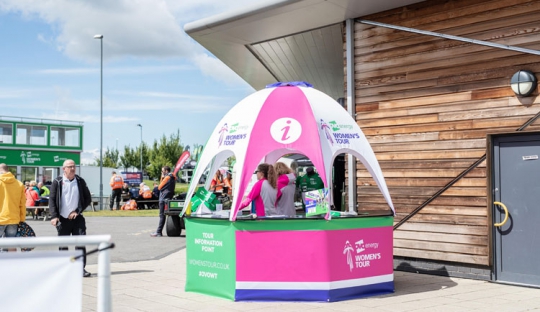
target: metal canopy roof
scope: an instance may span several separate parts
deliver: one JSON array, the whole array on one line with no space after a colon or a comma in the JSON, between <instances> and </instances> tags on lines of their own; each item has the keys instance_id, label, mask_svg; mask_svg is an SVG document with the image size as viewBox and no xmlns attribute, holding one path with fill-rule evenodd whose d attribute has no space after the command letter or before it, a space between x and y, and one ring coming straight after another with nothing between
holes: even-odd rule
<instances>
[{"instance_id":1,"label":"metal canopy roof","mask_svg":"<svg viewBox=\"0 0 540 312\"><path fill-rule=\"evenodd\" d=\"M271 0L257 5L221 14L186 24L184 28L189 35L233 70L254 88L258 90L273 82L302 80L312 83L315 87L336 99L344 96L344 52L342 30L342 22L347 19L359 17L422 1L416 0Z\"/></svg>"}]
</instances>

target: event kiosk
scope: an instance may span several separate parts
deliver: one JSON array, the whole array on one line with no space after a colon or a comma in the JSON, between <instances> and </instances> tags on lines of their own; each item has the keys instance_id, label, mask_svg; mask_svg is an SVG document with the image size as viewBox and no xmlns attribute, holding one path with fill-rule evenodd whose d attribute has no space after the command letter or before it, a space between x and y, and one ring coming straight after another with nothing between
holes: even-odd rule
<instances>
[{"instance_id":1,"label":"event kiosk","mask_svg":"<svg viewBox=\"0 0 540 312\"><path fill-rule=\"evenodd\" d=\"M197 182L208 165L213 173L227 157L236 156L236 177L233 182L233 201L231 210L217 214L210 213L186 218L187 258L186 290L212 295L238 301L335 301L393 292L393 224L394 208L381 169L367 140L357 124L337 102L303 82L274 84L245 98L227 113L213 132L201 156L192 180ZM274 164L281 156L292 153L302 154L309 158L317 169L326 187L330 186L332 165L335 156L344 153L352 154L360 160L373 177L389 206L388 213L347 216L332 218L330 212L317 218L291 218L242 216L238 213L241 199L258 164L264 162ZM190 203L198 184L191 182L185 202ZM206 207L199 201L199 212ZM191 205L186 204L183 213Z\"/></svg>"}]
</instances>

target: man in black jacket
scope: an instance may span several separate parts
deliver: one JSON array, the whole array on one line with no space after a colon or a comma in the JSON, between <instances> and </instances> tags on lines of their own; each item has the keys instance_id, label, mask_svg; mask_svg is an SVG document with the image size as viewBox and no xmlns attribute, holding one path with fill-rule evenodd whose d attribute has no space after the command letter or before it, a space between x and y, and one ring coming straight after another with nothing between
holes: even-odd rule
<instances>
[{"instance_id":1,"label":"man in black jacket","mask_svg":"<svg viewBox=\"0 0 540 312\"><path fill-rule=\"evenodd\" d=\"M51 224L56 227L59 236L80 235L86 235L86 227L85 220L82 213L91 201L91 195L84 179L75 174L75 162L69 159L63 162L63 176L57 177L53 182L50 189L49 204L51 216ZM82 245L75 248L83 251L83 276L88 278L91 274L84 269L86 262L86 248ZM60 247L60 250L67 250L67 247Z\"/></svg>"},{"instance_id":2,"label":"man in black jacket","mask_svg":"<svg viewBox=\"0 0 540 312\"><path fill-rule=\"evenodd\" d=\"M164 213L165 201L172 198L174 195L176 179L175 175L171 172L171 168L168 166L164 166L162 169L162 175L161 179L160 184L158 188L160 192L159 199L159 221L157 231L150 234L151 237L162 237L162 232L165 222L166 217Z\"/></svg>"}]
</instances>

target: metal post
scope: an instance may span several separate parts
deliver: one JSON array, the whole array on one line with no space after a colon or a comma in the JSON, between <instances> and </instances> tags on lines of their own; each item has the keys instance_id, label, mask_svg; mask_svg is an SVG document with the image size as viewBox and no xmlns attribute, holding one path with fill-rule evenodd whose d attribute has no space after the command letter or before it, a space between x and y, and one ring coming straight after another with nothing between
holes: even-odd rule
<instances>
[{"instance_id":1,"label":"metal post","mask_svg":"<svg viewBox=\"0 0 540 312\"><path fill-rule=\"evenodd\" d=\"M101 45L101 49L100 80L100 209L104 211L103 204L103 151L102 153L103 145L103 39L100 40Z\"/></svg>"},{"instance_id":2,"label":"metal post","mask_svg":"<svg viewBox=\"0 0 540 312\"><path fill-rule=\"evenodd\" d=\"M111 291L110 278L111 274L110 267L110 250L105 248L109 245L106 243L100 243L98 249L102 250L99 252L98 259L98 312L107 312L112 311Z\"/></svg>"},{"instance_id":3,"label":"metal post","mask_svg":"<svg viewBox=\"0 0 540 312\"><path fill-rule=\"evenodd\" d=\"M143 179L143 172L142 155L142 145L143 141L142 136L142 125L140 124L138 124L136 125L140 127L141 138L140 149L140 161L141 175L141 179Z\"/></svg>"},{"instance_id":4,"label":"metal post","mask_svg":"<svg viewBox=\"0 0 540 312\"><path fill-rule=\"evenodd\" d=\"M348 19L346 22L346 64L347 106L348 112L356 122L356 118L355 107L356 106L355 99L354 62L354 20ZM357 193L356 170L356 158L352 155L348 153L348 163L347 167L348 173L348 211L352 212L356 210Z\"/></svg>"},{"instance_id":5,"label":"metal post","mask_svg":"<svg viewBox=\"0 0 540 312\"><path fill-rule=\"evenodd\" d=\"M100 210L104 210L103 207L103 155L102 151L103 143L103 35L95 35L93 39L100 39L101 49L101 54L100 77L100 194Z\"/></svg>"}]
</instances>

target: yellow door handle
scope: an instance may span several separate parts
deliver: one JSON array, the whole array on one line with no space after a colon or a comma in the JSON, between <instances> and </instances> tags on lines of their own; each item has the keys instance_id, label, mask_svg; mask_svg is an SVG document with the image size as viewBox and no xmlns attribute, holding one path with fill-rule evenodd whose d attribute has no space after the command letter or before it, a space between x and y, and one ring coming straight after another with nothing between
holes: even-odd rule
<instances>
[{"instance_id":1,"label":"yellow door handle","mask_svg":"<svg viewBox=\"0 0 540 312\"><path fill-rule=\"evenodd\" d=\"M495 227L499 227L504 225L507 222L508 218L508 210L506 206L503 203L499 202L495 202L492 204L497 205L498 205L502 207L505 213L505 217L503 221L501 223L497 223L493 224Z\"/></svg>"}]
</instances>

